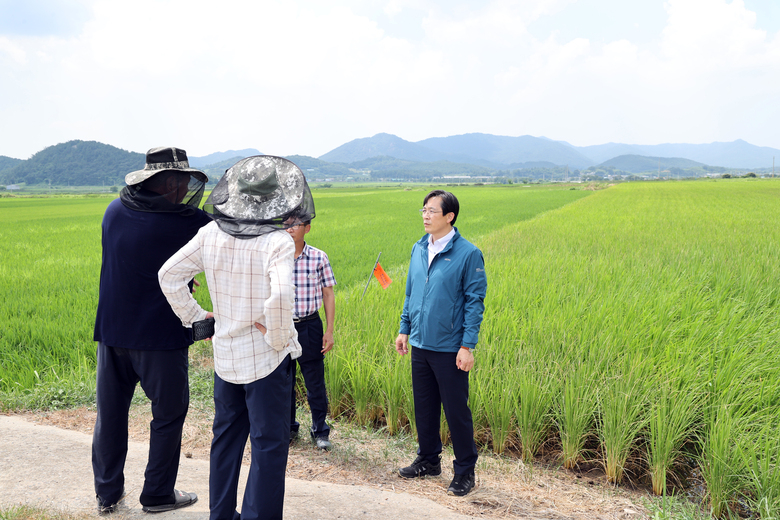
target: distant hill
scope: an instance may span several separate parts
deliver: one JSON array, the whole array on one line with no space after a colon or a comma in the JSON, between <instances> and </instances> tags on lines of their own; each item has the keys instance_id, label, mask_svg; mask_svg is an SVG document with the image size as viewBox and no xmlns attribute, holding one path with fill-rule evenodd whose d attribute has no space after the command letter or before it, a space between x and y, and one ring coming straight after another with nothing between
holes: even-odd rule
<instances>
[{"instance_id":1,"label":"distant hill","mask_svg":"<svg viewBox=\"0 0 780 520\"><path fill-rule=\"evenodd\" d=\"M626 155L661 155L655 154L649 151L645 152L639 146L617 143L605 143L607 144L579 147L579 150L590 159L593 165L600 164L615 157Z\"/></svg>"},{"instance_id":2,"label":"distant hill","mask_svg":"<svg viewBox=\"0 0 780 520\"><path fill-rule=\"evenodd\" d=\"M236 151L220 152L201 157L194 157L189 159L190 166L201 169L209 176L209 184L214 184L223 176L226 171L236 163L244 158L256 155L262 155L262 153L255 149L246 149ZM292 156L288 158L303 168L299 163L291 158L296 157L305 162L315 161L319 168L327 168L322 165L329 165L329 163L307 156ZM339 175L349 171L345 168L340 166L336 168Z\"/></svg>"},{"instance_id":3,"label":"distant hill","mask_svg":"<svg viewBox=\"0 0 780 520\"><path fill-rule=\"evenodd\" d=\"M508 165L503 169L507 169L511 170L516 169L541 168L554 168L559 166L549 161L528 161L530 162L518 163L513 163Z\"/></svg>"},{"instance_id":4,"label":"distant hill","mask_svg":"<svg viewBox=\"0 0 780 520\"><path fill-rule=\"evenodd\" d=\"M353 140L319 157L324 161L351 164L377 157L390 157L404 161L425 162L427 163L445 161L455 164L459 163L493 169L533 167L542 166L569 165L573 168L584 168L593 163L570 145L546 139L529 136L513 137L498 136L477 133L439 138L431 138L414 143L390 134L382 133L372 137Z\"/></svg>"},{"instance_id":5,"label":"distant hill","mask_svg":"<svg viewBox=\"0 0 780 520\"><path fill-rule=\"evenodd\" d=\"M304 173L307 179L313 179L326 178L336 176L349 176L354 174L347 166L341 164L336 164L321 160L313 157L300 155L292 155L285 158L296 164Z\"/></svg>"},{"instance_id":6,"label":"distant hill","mask_svg":"<svg viewBox=\"0 0 780 520\"><path fill-rule=\"evenodd\" d=\"M706 144L670 144L648 145L631 145L615 143L582 147L578 148L597 164L620 155L637 155L661 157L678 157L710 165L732 168L771 168L773 157L780 161L780 150L773 148L756 146L741 140L730 142L717 142Z\"/></svg>"},{"instance_id":7,"label":"distant hill","mask_svg":"<svg viewBox=\"0 0 780 520\"><path fill-rule=\"evenodd\" d=\"M0 156L0 171L10 168L22 162L22 160L5 156Z\"/></svg>"},{"instance_id":8,"label":"distant hill","mask_svg":"<svg viewBox=\"0 0 780 520\"><path fill-rule=\"evenodd\" d=\"M370 171L370 176L380 178L395 178L399 179L425 177L440 177L452 175L487 176L497 173L492 169L473 164L455 163L448 161L441 161L423 162L403 160L385 156L380 156L351 163L350 167L358 171Z\"/></svg>"},{"instance_id":9,"label":"distant hill","mask_svg":"<svg viewBox=\"0 0 780 520\"><path fill-rule=\"evenodd\" d=\"M340 146L318 158L324 161L344 163L352 163L373 157L388 156L403 160L428 162L446 159L447 155L428 148L405 140L393 135L385 133L381 133L372 137L356 139Z\"/></svg>"},{"instance_id":10,"label":"distant hill","mask_svg":"<svg viewBox=\"0 0 780 520\"><path fill-rule=\"evenodd\" d=\"M622 155L604 162L598 167L612 167L627 172L634 173L638 173L662 170L667 170L671 168L687 169L701 167L706 165L688 159L678 158L651 157L635 155Z\"/></svg>"},{"instance_id":11,"label":"distant hill","mask_svg":"<svg viewBox=\"0 0 780 520\"><path fill-rule=\"evenodd\" d=\"M513 137L476 133L425 139L414 143L390 134L383 133L370 137L353 140L321 156L320 160L350 164L375 157L393 157L401 160L423 162L447 161L481 166L498 170L540 167L568 166L571 170L582 169L603 163L613 158L626 155L681 158L709 165L733 168L764 168L771 167L773 157L780 159L780 150L767 147L759 147L740 140L728 143L692 144L634 145L617 143L580 147L542 137L525 136Z\"/></svg>"},{"instance_id":12,"label":"distant hill","mask_svg":"<svg viewBox=\"0 0 780 520\"><path fill-rule=\"evenodd\" d=\"M671 168L704 170L723 173L727 169L766 171L772 167L772 159L776 156L780 170L780 149L759 147L741 140L728 143L640 145L613 143L581 147L543 137L524 136L514 137L475 133L425 139L415 143L387 133L381 133L371 137L356 139L340 146L318 158L302 155L289 155L289 159L298 164L310 180L385 179L431 179L457 175L477 177L486 176L542 179L586 169L597 166L614 170L600 175L654 171ZM145 154L126 151L100 142L75 140L45 148L25 161L0 155L0 185L49 183L60 186L101 185L124 185L124 176L131 171L144 168ZM190 165L206 172L212 184L218 181L228 168L243 158L262 153L254 148L213 153L202 157L189 157Z\"/></svg>"},{"instance_id":13,"label":"distant hill","mask_svg":"<svg viewBox=\"0 0 780 520\"><path fill-rule=\"evenodd\" d=\"M326 162L309 156L297 155L284 157L293 162L302 169L307 178L323 178L333 176L338 176L340 177L353 175L353 173L346 165ZM215 184L224 174L226 170L246 156L237 156L215 163L200 167L209 177L209 184Z\"/></svg>"},{"instance_id":14,"label":"distant hill","mask_svg":"<svg viewBox=\"0 0 780 520\"><path fill-rule=\"evenodd\" d=\"M504 167L515 164L547 162L561 166L567 165L571 168L585 168L593 164L592 160L567 143L527 135L518 137L498 136L479 133L473 133L446 137L426 139L415 143L449 155L456 156L458 162L472 162L479 160L486 161L495 166Z\"/></svg>"},{"instance_id":15,"label":"distant hill","mask_svg":"<svg viewBox=\"0 0 780 520\"><path fill-rule=\"evenodd\" d=\"M73 140L45 148L28 159L0 172L0 183L5 184L19 183L36 184L49 183L62 186L95 185L124 185L124 176L134 170L143 169L146 155L124 150L94 141Z\"/></svg>"},{"instance_id":16,"label":"distant hill","mask_svg":"<svg viewBox=\"0 0 780 520\"><path fill-rule=\"evenodd\" d=\"M236 163L246 156L236 156L218 162L201 166L193 166L190 160L190 166L200 169L206 173L209 179L208 184L216 184L226 171Z\"/></svg>"},{"instance_id":17,"label":"distant hill","mask_svg":"<svg viewBox=\"0 0 780 520\"><path fill-rule=\"evenodd\" d=\"M768 147L759 147L742 140L738 140L731 142L719 142L695 145L685 144L666 144L653 146L651 150L645 152L653 151L655 155L670 157L682 157L711 165L735 168L762 168L771 167L773 157L780 159L780 150Z\"/></svg>"},{"instance_id":18,"label":"distant hill","mask_svg":"<svg viewBox=\"0 0 780 520\"><path fill-rule=\"evenodd\" d=\"M218 163L220 163L234 159L233 164L239 160L248 157L256 155L263 155L257 149L244 149L242 150L230 150L223 152L217 152L201 157L193 157L188 155L189 163L191 167L201 169L207 166L211 167Z\"/></svg>"}]
</instances>

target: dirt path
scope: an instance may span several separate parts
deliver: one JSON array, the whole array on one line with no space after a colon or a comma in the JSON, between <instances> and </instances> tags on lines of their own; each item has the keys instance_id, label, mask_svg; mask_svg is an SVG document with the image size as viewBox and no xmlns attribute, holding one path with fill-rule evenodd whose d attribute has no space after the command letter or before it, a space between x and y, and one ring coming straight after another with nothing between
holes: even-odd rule
<instances>
[{"instance_id":1,"label":"dirt path","mask_svg":"<svg viewBox=\"0 0 780 520\"><path fill-rule=\"evenodd\" d=\"M450 520L474 518L501 520L507 518L535 520L642 520L650 517L643 505L645 492L610 486L600 469L575 472L538 466L525 466L516 458L485 455L480 457L476 489L466 497L447 496L445 492L452 471L443 463L443 476L423 479L400 479L396 469L409 460L410 446L372 435L339 423L330 433L335 446L332 452L315 451L307 441L298 441L291 445L287 469L285 518L324 519L437 519ZM94 410L82 408L48 412L0 415L0 508L23 504L41 506L96 518L91 466L91 433L95 418ZM206 520L208 516L208 462L211 415L191 409L183 433L181 466L177 488L199 494L199 502L190 508L164 514L160 519L170 518ZM150 517L142 513L138 500L148 451L148 425L151 417L146 406L131 407L129 451L126 472L128 496L116 518ZM443 459L450 460L453 455L445 449ZM246 475L242 474L240 498Z\"/></svg>"},{"instance_id":2,"label":"dirt path","mask_svg":"<svg viewBox=\"0 0 780 520\"><path fill-rule=\"evenodd\" d=\"M91 465L91 436L83 433L35 424L14 416L0 416L0 508L23 504L34 505L76 513L88 513L96 515ZM286 478L285 518L321 519L426 518L448 520L475 518L458 514L430 500L405 493L398 493L357 485L342 485ZM208 461L182 457L177 488L198 494L199 502L188 508L155 516L160 519L204 520L208 518ZM120 512L111 518L151 518L142 512L136 497L140 494L148 450L146 443L130 442L125 472L128 495ZM238 496L242 496L246 475L243 471Z\"/></svg>"}]
</instances>

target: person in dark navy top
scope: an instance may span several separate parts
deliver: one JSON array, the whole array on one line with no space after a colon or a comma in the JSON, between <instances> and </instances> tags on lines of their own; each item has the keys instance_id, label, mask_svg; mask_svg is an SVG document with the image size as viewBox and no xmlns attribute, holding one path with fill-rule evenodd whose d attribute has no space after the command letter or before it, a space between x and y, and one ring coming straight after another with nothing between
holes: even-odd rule
<instances>
[{"instance_id":1,"label":"person in dark navy top","mask_svg":"<svg viewBox=\"0 0 780 520\"><path fill-rule=\"evenodd\" d=\"M210 217L198 208L208 178L204 173L190 167L185 150L169 147L148 150L144 169L128 174L119 198L109 204L102 221L102 260L98 306L94 334L97 345L97 417L93 435L92 462L99 514L113 513L124 496L124 465L127 452L129 406L138 382L152 403L149 459L140 499L144 512L162 512L190 505L197 500L198 495L174 489L179 464L182 429L189 403L188 370L188 347L193 343L191 329L184 327L169 305L160 288L157 273L166 260L190 240L201 227L211 222Z\"/></svg>"}]
</instances>

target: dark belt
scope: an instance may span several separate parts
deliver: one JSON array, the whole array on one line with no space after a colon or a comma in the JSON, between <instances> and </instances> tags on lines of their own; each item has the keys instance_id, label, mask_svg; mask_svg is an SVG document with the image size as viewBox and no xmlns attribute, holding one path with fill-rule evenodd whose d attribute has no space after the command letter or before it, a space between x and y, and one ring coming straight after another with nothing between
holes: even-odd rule
<instances>
[{"instance_id":1,"label":"dark belt","mask_svg":"<svg viewBox=\"0 0 780 520\"><path fill-rule=\"evenodd\" d=\"M293 322L295 323L299 323L308 321L313 320L319 318L319 312L315 312L311 314L310 315L298 318L293 318Z\"/></svg>"}]
</instances>

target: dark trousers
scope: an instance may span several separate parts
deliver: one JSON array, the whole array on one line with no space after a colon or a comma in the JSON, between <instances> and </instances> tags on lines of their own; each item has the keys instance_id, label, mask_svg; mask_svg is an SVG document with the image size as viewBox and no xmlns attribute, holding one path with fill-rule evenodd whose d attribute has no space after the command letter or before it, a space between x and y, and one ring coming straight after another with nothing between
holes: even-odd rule
<instances>
[{"instance_id":1,"label":"dark trousers","mask_svg":"<svg viewBox=\"0 0 780 520\"><path fill-rule=\"evenodd\" d=\"M473 425L471 412L468 406L468 373L458 369L456 365L457 352L439 352L412 347L411 352L412 380L416 422L419 442L418 454L433 463L437 462L442 449L440 434L440 415L442 406L449 426L455 457L453 468L455 474L466 474L473 471L478 457L477 449L473 437Z\"/></svg>"},{"instance_id":2,"label":"dark trousers","mask_svg":"<svg viewBox=\"0 0 780 520\"><path fill-rule=\"evenodd\" d=\"M291 361L288 355L270 375L248 384L233 384L225 381L215 374L214 398L215 412L210 459L209 493L210 499L210 520L231 520L282 519L285 487L285 476L290 438L288 419L289 415L289 395L292 390ZM239 475L247 436L251 444L251 462L240 515L236 512Z\"/></svg>"},{"instance_id":3,"label":"dark trousers","mask_svg":"<svg viewBox=\"0 0 780 520\"><path fill-rule=\"evenodd\" d=\"M115 503L121 496L124 485L124 468L128 446L128 413L136 384L140 383L151 404L153 418L150 424L150 445L144 485L140 499L142 505L155 505L171 501L179 465L182 429L189 405L188 364L188 348L160 351L149 351L111 347L99 342L97 348L97 417L93 434L92 461L96 493L108 504Z\"/></svg>"},{"instance_id":4,"label":"dark trousers","mask_svg":"<svg viewBox=\"0 0 780 520\"><path fill-rule=\"evenodd\" d=\"M302 348L302 354L297 360L293 360L292 372L294 384L296 373L296 365L300 366L306 389L307 400L311 411L312 419L311 436L316 437L329 437L330 428L326 421L328 404L325 381L324 356L322 353L323 327L321 319L318 314L314 319L306 321L295 323L299 342ZM299 424L296 420L296 397L295 384L291 394L291 410L290 431L298 432Z\"/></svg>"}]
</instances>

